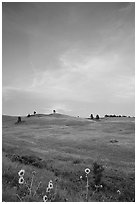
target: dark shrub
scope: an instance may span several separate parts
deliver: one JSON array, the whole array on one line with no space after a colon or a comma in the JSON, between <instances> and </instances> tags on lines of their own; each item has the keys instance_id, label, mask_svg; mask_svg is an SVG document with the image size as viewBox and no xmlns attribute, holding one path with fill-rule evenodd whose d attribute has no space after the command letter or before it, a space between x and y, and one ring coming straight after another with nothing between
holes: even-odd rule
<instances>
[{"instance_id":1,"label":"dark shrub","mask_svg":"<svg viewBox=\"0 0 137 204\"><path fill-rule=\"evenodd\" d=\"M73 164L77 164L81 163L81 160L77 159L73 161Z\"/></svg>"},{"instance_id":2,"label":"dark shrub","mask_svg":"<svg viewBox=\"0 0 137 204\"><path fill-rule=\"evenodd\" d=\"M17 122L18 123L22 122L21 121L21 117L19 115Z\"/></svg>"},{"instance_id":3,"label":"dark shrub","mask_svg":"<svg viewBox=\"0 0 137 204\"><path fill-rule=\"evenodd\" d=\"M98 120L99 119L99 115L96 115L96 119Z\"/></svg>"},{"instance_id":4,"label":"dark shrub","mask_svg":"<svg viewBox=\"0 0 137 204\"><path fill-rule=\"evenodd\" d=\"M102 174L104 170L103 166L99 164L96 162L94 162L93 165L93 176L94 184L96 185L100 185L101 184L101 180L103 175Z\"/></svg>"}]
</instances>

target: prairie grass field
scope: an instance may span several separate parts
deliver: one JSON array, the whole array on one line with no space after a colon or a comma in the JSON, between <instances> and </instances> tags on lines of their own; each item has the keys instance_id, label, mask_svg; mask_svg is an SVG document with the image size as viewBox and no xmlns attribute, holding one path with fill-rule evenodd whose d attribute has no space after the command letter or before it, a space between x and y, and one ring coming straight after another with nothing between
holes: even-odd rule
<instances>
[{"instance_id":1,"label":"prairie grass field","mask_svg":"<svg viewBox=\"0 0 137 204\"><path fill-rule=\"evenodd\" d=\"M120 118L102 118L99 120L92 120L68 116L67 115L55 114L46 115L42 114L36 114L35 116L27 117L21 117L23 122L16 124L17 117L4 115L2 118L2 154L2 170L3 176L2 181L3 185L2 194L2 200L6 202L19 202L28 201L43 202L43 196L46 195L46 190L49 180L53 180L53 186L56 187L56 191L53 202L82 202L86 201L93 202L128 202L135 201L135 118L122 117ZM28 194L27 189L24 184L19 184L19 179L18 172L22 169L26 170L25 171L24 179L31 184L32 172L35 171L32 189L36 194L33 196ZM99 184L103 187L96 189L93 168L94 162L95 162L104 168ZM89 182L88 193L88 198L86 198L86 182L85 169L90 168L90 172L88 175ZM38 189L37 189L39 182L41 183Z\"/></svg>"}]
</instances>

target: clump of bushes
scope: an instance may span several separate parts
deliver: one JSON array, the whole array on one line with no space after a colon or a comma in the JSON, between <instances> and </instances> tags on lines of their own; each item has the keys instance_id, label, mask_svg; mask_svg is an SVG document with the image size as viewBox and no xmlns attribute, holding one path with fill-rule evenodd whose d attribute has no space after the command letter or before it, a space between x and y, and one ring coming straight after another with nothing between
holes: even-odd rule
<instances>
[{"instance_id":1,"label":"clump of bushes","mask_svg":"<svg viewBox=\"0 0 137 204\"><path fill-rule=\"evenodd\" d=\"M127 117L126 115L117 115L113 114L112 116L112 114L110 115L106 114L105 117ZM128 116L128 118L129 117L131 116Z\"/></svg>"},{"instance_id":2,"label":"clump of bushes","mask_svg":"<svg viewBox=\"0 0 137 204\"><path fill-rule=\"evenodd\" d=\"M104 169L102 165L101 165L96 162L94 162L93 165L93 178L95 186L97 186L101 185L101 181L103 174Z\"/></svg>"},{"instance_id":3,"label":"clump of bushes","mask_svg":"<svg viewBox=\"0 0 137 204\"><path fill-rule=\"evenodd\" d=\"M98 114L97 114L95 118L94 117L92 113L90 116L91 117L87 119L95 120L93 119L99 120L100 118Z\"/></svg>"},{"instance_id":4,"label":"clump of bushes","mask_svg":"<svg viewBox=\"0 0 137 204\"><path fill-rule=\"evenodd\" d=\"M98 114L96 116L97 121L98 120L100 119L100 118Z\"/></svg>"},{"instance_id":5,"label":"clump of bushes","mask_svg":"<svg viewBox=\"0 0 137 204\"><path fill-rule=\"evenodd\" d=\"M20 115L17 119L17 123L16 121L15 124L18 124L22 122Z\"/></svg>"}]
</instances>

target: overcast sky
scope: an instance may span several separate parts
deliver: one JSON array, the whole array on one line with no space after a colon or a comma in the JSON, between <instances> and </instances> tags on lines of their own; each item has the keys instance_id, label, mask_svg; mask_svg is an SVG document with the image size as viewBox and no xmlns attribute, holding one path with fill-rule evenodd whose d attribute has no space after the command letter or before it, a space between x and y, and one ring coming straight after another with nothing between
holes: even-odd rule
<instances>
[{"instance_id":1,"label":"overcast sky","mask_svg":"<svg viewBox=\"0 0 137 204\"><path fill-rule=\"evenodd\" d=\"M51 113L53 109L60 113L83 117L87 117L92 113L95 115L115 114L134 115L135 107L135 55L134 47L135 41L135 19L134 3L95 3L91 2L85 3L52 3L45 2L41 3L20 3L14 2L8 3L4 2L2 10L2 32L3 43L2 52L3 102L2 106L3 114L14 115L24 115L31 113L35 110L39 113Z\"/></svg>"}]
</instances>

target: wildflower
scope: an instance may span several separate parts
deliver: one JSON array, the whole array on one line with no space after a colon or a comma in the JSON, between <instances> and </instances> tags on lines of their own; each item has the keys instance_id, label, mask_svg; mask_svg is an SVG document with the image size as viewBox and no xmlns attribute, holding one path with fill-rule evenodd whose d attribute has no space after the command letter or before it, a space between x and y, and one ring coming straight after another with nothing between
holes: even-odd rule
<instances>
[{"instance_id":1,"label":"wildflower","mask_svg":"<svg viewBox=\"0 0 137 204\"><path fill-rule=\"evenodd\" d=\"M103 188L103 185L95 185L95 188Z\"/></svg>"},{"instance_id":2,"label":"wildflower","mask_svg":"<svg viewBox=\"0 0 137 204\"><path fill-rule=\"evenodd\" d=\"M48 186L46 190L47 193L50 192L50 188Z\"/></svg>"},{"instance_id":3,"label":"wildflower","mask_svg":"<svg viewBox=\"0 0 137 204\"><path fill-rule=\"evenodd\" d=\"M64 198L64 201L67 202L69 200L66 198Z\"/></svg>"},{"instance_id":4,"label":"wildflower","mask_svg":"<svg viewBox=\"0 0 137 204\"><path fill-rule=\"evenodd\" d=\"M24 183L24 179L25 178L21 177L19 179L19 184L23 184Z\"/></svg>"},{"instance_id":5,"label":"wildflower","mask_svg":"<svg viewBox=\"0 0 137 204\"><path fill-rule=\"evenodd\" d=\"M53 188L53 184L49 182L48 187L50 189L52 189Z\"/></svg>"},{"instance_id":6,"label":"wildflower","mask_svg":"<svg viewBox=\"0 0 137 204\"><path fill-rule=\"evenodd\" d=\"M84 177L80 176L80 180L81 179Z\"/></svg>"},{"instance_id":7,"label":"wildflower","mask_svg":"<svg viewBox=\"0 0 137 204\"><path fill-rule=\"evenodd\" d=\"M25 172L25 170L21 169L18 173L19 176L22 177L24 176Z\"/></svg>"},{"instance_id":8,"label":"wildflower","mask_svg":"<svg viewBox=\"0 0 137 204\"><path fill-rule=\"evenodd\" d=\"M119 190L116 191L118 192L116 193L121 194L121 191Z\"/></svg>"},{"instance_id":9,"label":"wildflower","mask_svg":"<svg viewBox=\"0 0 137 204\"><path fill-rule=\"evenodd\" d=\"M88 168L86 168L85 171L86 174L89 174L90 173L90 169Z\"/></svg>"},{"instance_id":10,"label":"wildflower","mask_svg":"<svg viewBox=\"0 0 137 204\"><path fill-rule=\"evenodd\" d=\"M47 202L48 198L45 194L43 197L43 201L46 202Z\"/></svg>"}]
</instances>

